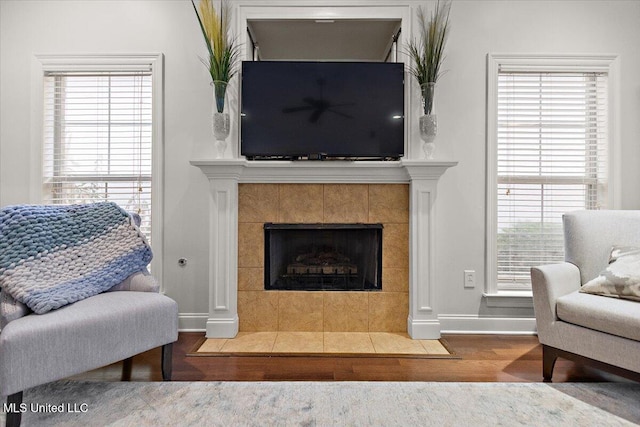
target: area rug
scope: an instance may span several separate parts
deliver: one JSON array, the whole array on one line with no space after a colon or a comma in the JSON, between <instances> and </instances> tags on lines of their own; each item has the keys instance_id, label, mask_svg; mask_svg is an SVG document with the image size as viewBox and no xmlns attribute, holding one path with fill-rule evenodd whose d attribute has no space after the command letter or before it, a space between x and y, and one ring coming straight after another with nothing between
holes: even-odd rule
<instances>
[{"instance_id":1,"label":"area rug","mask_svg":"<svg viewBox=\"0 0 640 427\"><path fill-rule=\"evenodd\" d=\"M65 380L27 390L23 397L28 410L23 415L23 426L293 426L418 426L631 426L640 422L640 383L455 383L381 382L168 382L164 383L76 382Z\"/></svg>"},{"instance_id":2,"label":"area rug","mask_svg":"<svg viewBox=\"0 0 640 427\"><path fill-rule=\"evenodd\" d=\"M234 339L210 339L202 338L187 355L192 356L282 356L291 357L295 356L314 357L330 356L335 357L366 357L459 358L444 339L422 340L413 340L405 333L369 332L240 332Z\"/></svg>"}]
</instances>

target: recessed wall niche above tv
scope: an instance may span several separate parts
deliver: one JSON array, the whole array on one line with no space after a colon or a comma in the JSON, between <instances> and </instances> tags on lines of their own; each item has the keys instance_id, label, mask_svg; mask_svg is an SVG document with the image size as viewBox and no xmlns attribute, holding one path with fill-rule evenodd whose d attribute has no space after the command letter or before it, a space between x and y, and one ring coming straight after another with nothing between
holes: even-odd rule
<instances>
[{"instance_id":1,"label":"recessed wall niche above tv","mask_svg":"<svg viewBox=\"0 0 640 427\"><path fill-rule=\"evenodd\" d=\"M357 160L361 159L396 160L404 155L404 64L381 62L320 62L298 61L244 61L242 65L241 130L241 154L250 160L275 159L342 159Z\"/></svg>"}]
</instances>

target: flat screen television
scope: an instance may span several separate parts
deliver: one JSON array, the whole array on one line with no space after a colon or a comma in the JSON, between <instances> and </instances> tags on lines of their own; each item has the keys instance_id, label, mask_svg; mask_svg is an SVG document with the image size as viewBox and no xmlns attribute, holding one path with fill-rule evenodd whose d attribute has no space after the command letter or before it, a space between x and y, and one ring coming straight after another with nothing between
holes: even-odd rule
<instances>
[{"instance_id":1,"label":"flat screen television","mask_svg":"<svg viewBox=\"0 0 640 427\"><path fill-rule=\"evenodd\" d=\"M397 159L404 155L404 67L403 63L359 62L245 61L242 65L241 110L241 154L251 159Z\"/></svg>"}]
</instances>

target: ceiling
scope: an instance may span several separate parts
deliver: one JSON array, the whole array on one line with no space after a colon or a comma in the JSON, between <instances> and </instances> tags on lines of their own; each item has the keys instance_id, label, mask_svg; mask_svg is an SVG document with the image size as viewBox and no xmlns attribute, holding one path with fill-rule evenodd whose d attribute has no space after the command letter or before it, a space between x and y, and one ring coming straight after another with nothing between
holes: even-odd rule
<instances>
[{"instance_id":1,"label":"ceiling","mask_svg":"<svg viewBox=\"0 0 640 427\"><path fill-rule=\"evenodd\" d=\"M399 31L401 20L371 20L338 19L334 20L248 20L249 33L258 47L260 60L335 60L384 61L391 48L393 36Z\"/></svg>"}]
</instances>

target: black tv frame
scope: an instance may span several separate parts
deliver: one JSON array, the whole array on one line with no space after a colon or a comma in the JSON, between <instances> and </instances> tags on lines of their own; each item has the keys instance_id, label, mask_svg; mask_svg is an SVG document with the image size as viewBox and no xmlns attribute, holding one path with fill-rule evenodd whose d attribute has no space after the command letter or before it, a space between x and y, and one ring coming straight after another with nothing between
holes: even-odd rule
<instances>
[{"instance_id":1,"label":"black tv frame","mask_svg":"<svg viewBox=\"0 0 640 427\"><path fill-rule=\"evenodd\" d=\"M339 64L362 66L368 66L397 67L403 78L397 82L401 82L401 89L397 93L401 98L399 114L394 115L394 119L401 119L401 143L395 142L395 150L380 151L374 154L354 151L349 153L333 153L328 150L319 149L293 153L289 152L258 152L254 150L249 153L245 150L243 132L245 116L242 103L244 99L243 93L244 89L243 84L240 85L241 91L240 98L241 102L240 109L240 153L249 160L340 160L357 161L362 160L395 161L404 156L406 147L406 134L405 111L406 103L405 94L404 63L354 61L243 61L242 66L243 72L240 77L243 81L245 64L252 64L256 62L269 64L288 65L294 66L307 64L334 67Z\"/></svg>"}]
</instances>

